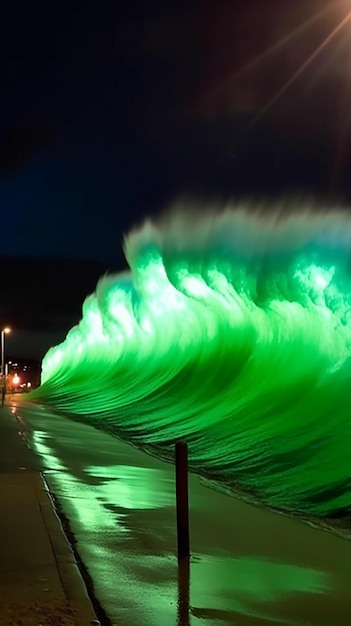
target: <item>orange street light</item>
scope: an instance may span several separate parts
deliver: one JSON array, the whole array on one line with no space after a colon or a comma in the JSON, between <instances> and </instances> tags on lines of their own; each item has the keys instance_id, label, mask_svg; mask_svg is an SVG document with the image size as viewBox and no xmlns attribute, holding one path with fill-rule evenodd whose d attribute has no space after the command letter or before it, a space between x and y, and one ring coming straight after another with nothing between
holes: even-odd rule
<instances>
[{"instance_id":1,"label":"orange street light","mask_svg":"<svg viewBox=\"0 0 351 626\"><path fill-rule=\"evenodd\" d=\"M13 381L12 381L14 386L15 386L19 385L20 381L20 377L16 374L13 377Z\"/></svg>"}]
</instances>

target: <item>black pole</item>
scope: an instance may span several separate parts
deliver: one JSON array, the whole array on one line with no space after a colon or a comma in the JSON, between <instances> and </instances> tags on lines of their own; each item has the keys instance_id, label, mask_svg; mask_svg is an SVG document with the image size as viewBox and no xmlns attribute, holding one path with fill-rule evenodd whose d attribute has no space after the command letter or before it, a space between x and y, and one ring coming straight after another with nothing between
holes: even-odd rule
<instances>
[{"instance_id":1,"label":"black pole","mask_svg":"<svg viewBox=\"0 0 351 626\"><path fill-rule=\"evenodd\" d=\"M2 409L4 407L4 403L6 392L5 371L5 359L4 355L5 353L4 349L5 345L5 329L1 330L1 386L2 384L1 391L1 405Z\"/></svg>"},{"instance_id":2,"label":"black pole","mask_svg":"<svg viewBox=\"0 0 351 626\"><path fill-rule=\"evenodd\" d=\"M176 491L176 505L177 527L177 538L178 560L190 556L189 527L189 516L188 493L188 448L185 442L180 441L176 443L175 450Z\"/></svg>"},{"instance_id":3,"label":"black pole","mask_svg":"<svg viewBox=\"0 0 351 626\"><path fill-rule=\"evenodd\" d=\"M177 626L190 626L190 616L189 614L190 610L190 557L186 557L178 560L178 601Z\"/></svg>"}]
</instances>

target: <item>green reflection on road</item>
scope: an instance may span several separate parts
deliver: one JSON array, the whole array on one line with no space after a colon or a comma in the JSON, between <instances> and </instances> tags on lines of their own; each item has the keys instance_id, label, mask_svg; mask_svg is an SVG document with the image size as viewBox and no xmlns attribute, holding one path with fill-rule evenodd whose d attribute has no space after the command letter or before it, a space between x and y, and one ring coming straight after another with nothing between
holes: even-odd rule
<instances>
[{"instance_id":1,"label":"green reflection on road","mask_svg":"<svg viewBox=\"0 0 351 626\"><path fill-rule=\"evenodd\" d=\"M272 623L296 625L315 623L317 621L309 622L304 616L311 608L315 611L317 601L323 611L323 601L332 587L330 577L321 571L289 564L271 561L258 557L231 558L224 556L220 558L207 555L191 562L191 612L196 617L209 620L213 623L218 620L226 624L235 624L238 617L254 618L254 621L240 621L240 625L252 624L259 625L262 619ZM311 595L315 595L317 599L311 601Z\"/></svg>"},{"instance_id":2,"label":"green reflection on road","mask_svg":"<svg viewBox=\"0 0 351 626\"><path fill-rule=\"evenodd\" d=\"M104 482L99 486L99 490L103 498L114 503L123 508L130 509L156 509L174 505L174 487L166 473L158 469L146 468L129 465L117 465L108 467L92 466L85 471L89 476L102 478Z\"/></svg>"}]
</instances>

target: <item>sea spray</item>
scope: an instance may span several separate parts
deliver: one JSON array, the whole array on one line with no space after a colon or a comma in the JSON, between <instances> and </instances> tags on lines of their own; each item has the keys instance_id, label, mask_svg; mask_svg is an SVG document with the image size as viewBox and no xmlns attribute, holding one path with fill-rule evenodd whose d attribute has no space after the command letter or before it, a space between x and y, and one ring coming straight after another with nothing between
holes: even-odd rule
<instances>
[{"instance_id":1,"label":"sea spray","mask_svg":"<svg viewBox=\"0 0 351 626\"><path fill-rule=\"evenodd\" d=\"M313 213L305 209L286 213L259 211L235 205L217 213L207 209L201 214L178 209L159 222L149 221L126 236L124 249L130 272L101 277L95 292L84 300L81 322L69 331L63 343L49 350L42 363L42 386L31 394L33 401L48 404L58 411L96 425L166 458L172 454L173 442L180 438L187 439L192 469L251 495L267 506L311 517L348 520L351 510L351 220L341 211Z\"/></svg>"}]
</instances>

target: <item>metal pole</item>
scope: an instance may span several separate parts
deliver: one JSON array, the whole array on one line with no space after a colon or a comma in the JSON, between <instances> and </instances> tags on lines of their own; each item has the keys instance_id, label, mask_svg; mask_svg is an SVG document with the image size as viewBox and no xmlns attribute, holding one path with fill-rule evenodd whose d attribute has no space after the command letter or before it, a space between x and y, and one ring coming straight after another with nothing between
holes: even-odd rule
<instances>
[{"instance_id":1,"label":"metal pole","mask_svg":"<svg viewBox=\"0 0 351 626\"><path fill-rule=\"evenodd\" d=\"M177 626L190 626L190 558L186 557L178 560L178 597Z\"/></svg>"},{"instance_id":2,"label":"metal pole","mask_svg":"<svg viewBox=\"0 0 351 626\"><path fill-rule=\"evenodd\" d=\"M1 405L3 408L4 404L6 390L5 387L6 384L5 379L5 349L4 351L5 345L5 333L3 329L1 332L1 377L2 377L1 381L2 385L1 390Z\"/></svg>"},{"instance_id":3,"label":"metal pole","mask_svg":"<svg viewBox=\"0 0 351 626\"><path fill-rule=\"evenodd\" d=\"M188 485L188 448L186 442L177 442L175 448L175 460L176 482L176 505L177 527L177 538L178 560L190 556L189 525Z\"/></svg>"},{"instance_id":4,"label":"metal pole","mask_svg":"<svg viewBox=\"0 0 351 626\"><path fill-rule=\"evenodd\" d=\"M5 334L3 329L1 332L1 372L2 378L4 375L4 338Z\"/></svg>"}]
</instances>

